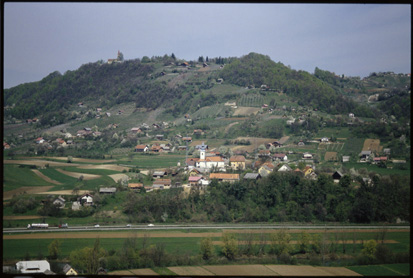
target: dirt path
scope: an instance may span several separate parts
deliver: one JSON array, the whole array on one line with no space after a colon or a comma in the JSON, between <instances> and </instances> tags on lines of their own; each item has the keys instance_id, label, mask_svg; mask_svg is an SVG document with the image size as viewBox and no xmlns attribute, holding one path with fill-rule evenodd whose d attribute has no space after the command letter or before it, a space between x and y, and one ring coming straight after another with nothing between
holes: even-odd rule
<instances>
[{"instance_id":1,"label":"dirt path","mask_svg":"<svg viewBox=\"0 0 413 278\"><path fill-rule=\"evenodd\" d=\"M239 122L234 122L230 124L225 128L224 132L227 133L231 127L237 124L239 124Z\"/></svg>"},{"instance_id":2,"label":"dirt path","mask_svg":"<svg viewBox=\"0 0 413 278\"><path fill-rule=\"evenodd\" d=\"M99 178L102 176L100 175L89 174L66 171L61 169L55 169L58 171L63 174L76 178L80 178L78 177L83 176L84 181L85 180L89 180Z\"/></svg>"},{"instance_id":3,"label":"dirt path","mask_svg":"<svg viewBox=\"0 0 413 278\"><path fill-rule=\"evenodd\" d=\"M38 176L47 182L50 183L58 185L59 185L63 184L57 181L53 180L50 178L46 176L38 170L33 169L32 171Z\"/></svg>"},{"instance_id":4,"label":"dirt path","mask_svg":"<svg viewBox=\"0 0 413 278\"><path fill-rule=\"evenodd\" d=\"M71 163L57 162L52 161L40 160L35 159L31 160L27 159L29 160L3 160L4 164L18 164L29 165L33 165L41 167L45 167L46 163L47 164L50 166L61 166L65 167L70 166L79 166L80 164Z\"/></svg>"},{"instance_id":5,"label":"dirt path","mask_svg":"<svg viewBox=\"0 0 413 278\"><path fill-rule=\"evenodd\" d=\"M112 170L122 172L123 170L127 170L130 168L128 167L111 164L102 164L100 165L86 165L77 167L77 168L82 169L95 169Z\"/></svg>"},{"instance_id":6,"label":"dirt path","mask_svg":"<svg viewBox=\"0 0 413 278\"><path fill-rule=\"evenodd\" d=\"M120 180L126 180L124 179L128 180L130 178L125 174L112 174L114 175L109 175L109 177L113 179L116 183L117 182Z\"/></svg>"},{"instance_id":7,"label":"dirt path","mask_svg":"<svg viewBox=\"0 0 413 278\"><path fill-rule=\"evenodd\" d=\"M60 191L56 191L40 192L34 194L43 195L50 195L73 195L73 190L61 190ZM78 194L81 195L88 193L90 193L90 191L88 190L79 190Z\"/></svg>"},{"instance_id":8,"label":"dirt path","mask_svg":"<svg viewBox=\"0 0 413 278\"><path fill-rule=\"evenodd\" d=\"M76 158L72 158L73 163L74 162L78 162L95 163L109 163L117 161L115 160L95 159ZM59 160L62 160L67 161L67 157L45 157L47 158Z\"/></svg>"},{"instance_id":9,"label":"dirt path","mask_svg":"<svg viewBox=\"0 0 413 278\"><path fill-rule=\"evenodd\" d=\"M35 187L21 187L17 189L12 190L3 192L3 200L5 200L12 199L14 195L18 195L26 193L27 194L35 194L41 192L45 192L54 187L55 186L37 186Z\"/></svg>"}]
</instances>

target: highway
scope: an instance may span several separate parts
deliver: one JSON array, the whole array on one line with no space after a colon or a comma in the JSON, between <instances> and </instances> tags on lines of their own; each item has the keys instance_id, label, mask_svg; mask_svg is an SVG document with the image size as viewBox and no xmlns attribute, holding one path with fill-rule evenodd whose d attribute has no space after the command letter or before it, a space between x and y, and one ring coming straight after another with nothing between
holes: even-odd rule
<instances>
[{"instance_id":1,"label":"highway","mask_svg":"<svg viewBox=\"0 0 413 278\"><path fill-rule=\"evenodd\" d=\"M38 229L16 228L3 228L3 233L21 233L34 232L38 233L45 232L53 232L98 231L109 231L132 230L170 230L213 229L304 229L342 229L346 230L351 229L401 229L410 230L410 226L406 226L390 225L386 226L380 225L313 225L271 224L229 224L189 225L155 225L150 227L146 224L137 224L130 227L125 225L107 226L93 227L95 226L74 226L67 228L50 227L47 229Z\"/></svg>"}]
</instances>

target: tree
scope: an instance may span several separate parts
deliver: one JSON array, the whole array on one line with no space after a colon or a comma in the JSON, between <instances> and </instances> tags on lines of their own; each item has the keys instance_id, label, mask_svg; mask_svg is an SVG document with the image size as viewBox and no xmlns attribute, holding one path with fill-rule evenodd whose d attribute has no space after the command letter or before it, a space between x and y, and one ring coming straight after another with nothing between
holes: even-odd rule
<instances>
[{"instance_id":1,"label":"tree","mask_svg":"<svg viewBox=\"0 0 413 278\"><path fill-rule=\"evenodd\" d=\"M55 239L49 244L48 248L49 254L49 258L52 259L57 259L60 252L60 248L61 242L59 240Z\"/></svg>"},{"instance_id":2,"label":"tree","mask_svg":"<svg viewBox=\"0 0 413 278\"><path fill-rule=\"evenodd\" d=\"M70 261L74 268L84 271L89 274L96 274L99 267L99 263L100 259L106 257L106 251L100 247L100 242L98 237L94 244L94 248L87 247L70 252Z\"/></svg>"},{"instance_id":3,"label":"tree","mask_svg":"<svg viewBox=\"0 0 413 278\"><path fill-rule=\"evenodd\" d=\"M304 231L300 233L298 242L299 246L299 252L303 253L307 253L309 251L310 245L311 236L306 232L305 233Z\"/></svg>"},{"instance_id":4,"label":"tree","mask_svg":"<svg viewBox=\"0 0 413 278\"><path fill-rule=\"evenodd\" d=\"M236 239L234 234L224 233L222 240L223 242L222 252L225 257L230 260L232 260L236 257L238 249L238 243Z\"/></svg>"},{"instance_id":5,"label":"tree","mask_svg":"<svg viewBox=\"0 0 413 278\"><path fill-rule=\"evenodd\" d=\"M201 246L200 244L202 258L205 260L209 260L213 255L213 247L211 238L205 238L201 240Z\"/></svg>"},{"instance_id":6,"label":"tree","mask_svg":"<svg viewBox=\"0 0 413 278\"><path fill-rule=\"evenodd\" d=\"M370 258L374 258L376 250L377 244L378 243L374 240L370 240L363 244L362 254Z\"/></svg>"},{"instance_id":7,"label":"tree","mask_svg":"<svg viewBox=\"0 0 413 278\"><path fill-rule=\"evenodd\" d=\"M172 52L171 57L175 62L176 58L176 57L174 53L173 54Z\"/></svg>"},{"instance_id":8,"label":"tree","mask_svg":"<svg viewBox=\"0 0 413 278\"><path fill-rule=\"evenodd\" d=\"M124 61L124 56L122 52L118 51L118 53L117 60L120 61Z\"/></svg>"}]
</instances>

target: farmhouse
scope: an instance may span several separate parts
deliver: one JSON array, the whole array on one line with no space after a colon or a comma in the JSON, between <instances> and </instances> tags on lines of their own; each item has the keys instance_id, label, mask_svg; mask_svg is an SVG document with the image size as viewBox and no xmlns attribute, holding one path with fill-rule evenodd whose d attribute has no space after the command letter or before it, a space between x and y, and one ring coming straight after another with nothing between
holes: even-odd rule
<instances>
[{"instance_id":1,"label":"farmhouse","mask_svg":"<svg viewBox=\"0 0 413 278\"><path fill-rule=\"evenodd\" d=\"M160 178L164 177L167 173L164 171L155 171L152 176L155 178Z\"/></svg>"},{"instance_id":2,"label":"farmhouse","mask_svg":"<svg viewBox=\"0 0 413 278\"><path fill-rule=\"evenodd\" d=\"M40 137L36 139L36 143L38 144L42 144L46 141L41 137Z\"/></svg>"},{"instance_id":3,"label":"farmhouse","mask_svg":"<svg viewBox=\"0 0 413 278\"><path fill-rule=\"evenodd\" d=\"M306 177L310 175L314 172L314 169L312 167L308 166L306 166L303 171L304 172L304 176Z\"/></svg>"},{"instance_id":4,"label":"farmhouse","mask_svg":"<svg viewBox=\"0 0 413 278\"><path fill-rule=\"evenodd\" d=\"M324 137L320 139L320 142L327 142L330 140L326 137Z\"/></svg>"},{"instance_id":5,"label":"farmhouse","mask_svg":"<svg viewBox=\"0 0 413 278\"><path fill-rule=\"evenodd\" d=\"M150 148L146 145L138 145L136 146L135 147L135 152L147 152L149 149Z\"/></svg>"},{"instance_id":6,"label":"farmhouse","mask_svg":"<svg viewBox=\"0 0 413 278\"><path fill-rule=\"evenodd\" d=\"M288 159L287 155L285 154L279 153L277 153L273 155L273 159L277 161L277 160L282 161L287 161Z\"/></svg>"},{"instance_id":7,"label":"farmhouse","mask_svg":"<svg viewBox=\"0 0 413 278\"><path fill-rule=\"evenodd\" d=\"M43 273L47 272L45 271L50 271L50 265L48 261L44 260L38 260L36 261L20 261L16 263L16 269L22 273L23 274Z\"/></svg>"},{"instance_id":8,"label":"farmhouse","mask_svg":"<svg viewBox=\"0 0 413 278\"><path fill-rule=\"evenodd\" d=\"M238 156L232 156L229 161L230 161L230 167L234 170L245 170L245 157L240 155Z\"/></svg>"},{"instance_id":9,"label":"farmhouse","mask_svg":"<svg viewBox=\"0 0 413 278\"><path fill-rule=\"evenodd\" d=\"M349 162L350 160L350 156L343 156L342 159L343 164L345 162Z\"/></svg>"},{"instance_id":10,"label":"farmhouse","mask_svg":"<svg viewBox=\"0 0 413 278\"><path fill-rule=\"evenodd\" d=\"M183 136L182 141L187 142L191 142L192 141L192 137L184 137Z\"/></svg>"},{"instance_id":11,"label":"farmhouse","mask_svg":"<svg viewBox=\"0 0 413 278\"><path fill-rule=\"evenodd\" d=\"M80 199L80 204L84 206L89 206L93 205L93 196L88 193L85 194L81 196L80 195L79 201Z\"/></svg>"},{"instance_id":12,"label":"farmhouse","mask_svg":"<svg viewBox=\"0 0 413 278\"><path fill-rule=\"evenodd\" d=\"M169 179L158 179L153 182L153 189L169 189L171 186L171 180Z\"/></svg>"},{"instance_id":13,"label":"farmhouse","mask_svg":"<svg viewBox=\"0 0 413 278\"><path fill-rule=\"evenodd\" d=\"M142 132L141 128L137 127L133 127L132 129L131 127L131 133L138 134L136 133L141 133Z\"/></svg>"},{"instance_id":14,"label":"farmhouse","mask_svg":"<svg viewBox=\"0 0 413 278\"><path fill-rule=\"evenodd\" d=\"M129 189L134 190L139 190L143 188L143 183L129 183L128 186Z\"/></svg>"},{"instance_id":15,"label":"farmhouse","mask_svg":"<svg viewBox=\"0 0 413 278\"><path fill-rule=\"evenodd\" d=\"M153 146L152 144L151 151L154 152L159 153L157 152L161 152L164 150L158 145L154 144Z\"/></svg>"},{"instance_id":16,"label":"farmhouse","mask_svg":"<svg viewBox=\"0 0 413 278\"><path fill-rule=\"evenodd\" d=\"M114 194L116 191L116 187L103 187L99 189L99 193L102 194Z\"/></svg>"},{"instance_id":17,"label":"farmhouse","mask_svg":"<svg viewBox=\"0 0 413 278\"><path fill-rule=\"evenodd\" d=\"M373 161L374 163L385 162L387 161L387 157L385 156L381 156L383 157L377 157L373 158Z\"/></svg>"},{"instance_id":18,"label":"farmhouse","mask_svg":"<svg viewBox=\"0 0 413 278\"><path fill-rule=\"evenodd\" d=\"M75 276L79 274L68 264L66 264L63 268L63 273L66 275L68 275Z\"/></svg>"},{"instance_id":19,"label":"farmhouse","mask_svg":"<svg viewBox=\"0 0 413 278\"><path fill-rule=\"evenodd\" d=\"M204 178L201 176L189 176L188 181L190 186L197 186L201 184L201 182Z\"/></svg>"},{"instance_id":20,"label":"farmhouse","mask_svg":"<svg viewBox=\"0 0 413 278\"><path fill-rule=\"evenodd\" d=\"M360 154L360 161L367 161L370 157L372 153L371 151L362 151Z\"/></svg>"},{"instance_id":21,"label":"farmhouse","mask_svg":"<svg viewBox=\"0 0 413 278\"><path fill-rule=\"evenodd\" d=\"M64 208L65 204L65 199L60 196L56 198L53 202L53 204L58 206L60 208Z\"/></svg>"},{"instance_id":22,"label":"farmhouse","mask_svg":"<svg viewBox=\"0 0 413 278\"><path fill-rule=\"evenodd\" d=\"M217 179L218 181L229 182L234 182L239 180L239 174L235 174L221 173L211 173L209 177L212 181L212 179Z\"/></svg>"},{"instance_id":23,"label":"farmhouse","mask_svg":"<svg viewBox=\"0 0 413 278\"><path fill-rule=\"evenodd\" d=\"M269 175L274 169L274 165L271 164L273 163L267 163L263 164L259 169L258 172L261 176L261 177L265 177Z\"/></svg>"},{"instance_id":24,"label":"farmhouse","mask_svg":"<svg viewBox=\"0 0 413 278\"><path fill-rule=\"evenodd\" d=\"M313 158L312 154L308 153L304 153L303 156L304 159L312 159Z\"/></svg>"}]
</instances>

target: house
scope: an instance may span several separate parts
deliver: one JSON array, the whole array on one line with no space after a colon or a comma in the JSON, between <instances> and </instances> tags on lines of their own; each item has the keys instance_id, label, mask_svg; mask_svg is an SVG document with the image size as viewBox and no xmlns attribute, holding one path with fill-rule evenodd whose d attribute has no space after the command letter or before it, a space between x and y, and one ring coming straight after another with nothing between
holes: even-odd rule
<instances>
[{"instance_id":1,"label":"house","mask_svg":"<svg viewBox=\"0 0 413 278\"><path fill-rule=\"evenodd\" d=\"M9 149L10 149L10 145L8 143L4 142L3 144L4 150Z\"/></svg>"},{"instance_id":2,"label":"house","mask_svg":"<svg viewBox=\"0 0 413 278\"><path fill-rule=\"evenodd\" d=\"M78 274L69 264L65 264L67 265L64 265L63 269L63 273L68 276L70 275L73 276L77 276Z\"/></svg>"},{"instance_id":3,"label":"house","mask_svg":"<svg viewBox=\"0 0 413 278\"><path fill-rule=\"evenodd\" d=\"M306 144L302 141L299 141L297 145L299 146L303 146Z\"/></svg>"},{"instance_id":4,"label":"house","mask_svg":"<svg viewBox=\"0 0 413 278\"><path fill-rule=\"evenodd\" d=\"M384 148L383 151L384 154L389 155L390 155L391 151L391 149L389 148Z\"/></svg>"},{"instance_id":5,"label":"house","mask_svg":"<svg viewBox=\"0 0 413 278\"><path fill-rule=\"evenodd\" d=\"M193 134L198 135L202 135L204 133L203 130L199 129L195 129L193 132Z\"/></svg>"},{"instance_id":6,"label":"house","mask_svg":"<svg viewBox=\"0 0 413 278\"><path fill-rule=\"evenodd\" d=\"M82 204L78 201L76 201L72 203L72 205L71 209L74 211L76 211L80 209L81 205Z\"/></svg>"},{"instance_id":7,"label":"house","mask_svg":"<svg viewBox=\"0 0 413 278\"><path fill-rule=\"evenodd\" d=\"M303 171L305 177L308 177L312 175L312 173L314 173L315 175L314 170L312 167L308 166L306 166Z\"/></svg>"},{"instance_id":8,"label":"house","mask_svg":"<svg viewBox=\"0 0 413 278\"><path fill-rule=\"evenodd\" d=\"M221 173L211 173L209 177L210 180L215 179L219 180L217 181L228 182L234 182L239 180L239 174L235 174Z\"/></svg>"},{"instance_id":9,"label":"house","mask_svg":"<svg viewBox=\"0 0 413 278\"><path fill-rule=\"evenodd\" d=\"M182 64L181 62L181 66L185 67L189 67L189 63L187 62L183 62Z\"/></svg>"},{"instance_id":10,"label":"house","mask_svg":"<svg viewBox=\"0 0 413 278\"><path fill-rule=\"evenodd\" d=\"M330 140L326 137L322 137L320 140L320 142L327 142Z\"/></svg>"},{"instance_id":11,"label":"house","mask_svg":"<svg viewBox=\"0 0 413 278\"><path fill-rule=\"evenodd\" d=\"M71 133L68 132L64 134L65 139L68 139L73 137Z\"/></svg>"},{"instance_id":12,"label":"house","mask_svg":"<svg viewBox=\"0 0 413 278\"><path fill-rule=\"evenodd\" d=\"M99 189L99 193L102 194L112 194L116 193L116 189L117 191L116 187L103 187Z\"/></svg>"},{"instance_id":13,"label":"house","mask_svg":"<svg viewBox=\"0 0 413 278\"><path fill-rule=\"evenodd\" d=\"M160 134L159 134L155 136L157 138L155 139L162 140L164 139L164 135Z\"/></svg>"},{"instance_id":14,"label":"house","mask_svg":"<svg viewBox=\"0 0 413 278\"><path fill-rule=\"evenodd\" d=\"M153 182L153 189L169 189L171 186L171 180L169 179L158 179Z\"/></svg>"},{"instance_id":15,"label":"house","mask_svg":"<svg viewBox=\"0 0 413 278\"><path fill-rule=\"evenodd\" d=\"M102 108L96 108L96 112L101 112L102 110Z\"/></svg>"},{"instance_id":16,"label":"house","mask_svg":"<svg viewBox=\"0 0 413 278\"><path fill-rule=\"evenodd\" d=\"M343 174L341 172L337 171L333 173L332 176L335 183L339 183L339 181L343 176Z\"/></svg>"},{"instance_id":17,"label":"house","mask_svg":"<svg viewBox=\"0 0 413 278\"><path fill-rule=\"evenodd\" d=\"M182 141L187 142L191 142L192 141L192 137L184 137L183 136Z\"/></svg>"},{"instance_id":18,"label":"house","mask_svg":"<svg viewBox=\"0 0 413 278\"><path fill-rule=\"evenodd\" d=\"M36 139L36 143L38 144L42 144L46 141L41 137L40 137Z\"/></svg>"},{"instance_id":19,"label":"house","mask_svg":"<svg viewBox=\"0 0 413 278\"><path fill-rule=\"evenodd\" d=\"M98 131L96 131L91 134L95 137L98 137L102 135L102 133Z\"/></svg>"},{"instance_id":20,"label":"house","mask_svg":"<svg viewBox=\"0 0 413 278\"><path fill-rule=\"evenodd\" d=\"M349 162L350 160L350 156L343 156L342 159L343 164L345 162Z\"/></svg>"},{"instance_id":21,"label":"house","mask_svg":"<svg viewBox=\"0 0 413 278\"><path fill-rule=\"evenodd\" d=\"M182 150L186 151L187 150L187 146L178 146L178 151L184 151Z\"/></svg>"},{"instance_id":22,"label":"house","mask_svg":"<svg viewBox=\"0 0 413 278\"><path fill-rule=\"evenodd\" d=\"M79 200L81 205L85 206L89 206L93 205L93 196L88 193L84 194L85 195L80 196Z\"/></svg>"},{"instance_id":23,"label":"house","mask_svg":"<svg viewBox=\"0 0 413 278\"><path fill-rule=\"evenodd\" d=\"M137 127L133 127L132 129L131 127L131 133L135 134L140 133L142 132L141 128Z\"/></svg>"},{"instance_id":24,"label":"house","mask_svg":"<svg viewBox=\"0 0 413 278\"><path fill-rule=\"evenodd\" d=\"M271 163L267 162L263 164L258 170L258 173L262 176L260 177L265 177L269 175L269 174L273 172L274 168L274 165Z\"/></svg>"},{"instance_id":25,"label":"house","mask_svg":"<svg viewBox=\"0 0 413 278\"><path fill-rule=\"evenodd\" d=\"M199 160L199 158L190 158L186 159L186 165L189 167L196 167L196 165Z\"/></svg>"},{"instance_id":26,"label":"house","mask_svg":"<svg viewBox=\"0 0 413 278\"><path fill-rule=\"evenodd\" d=\"M139 190L143 188L143 183L129 183L128 186L129 189L134 190Z\"/></svg>"},{"instance_id":27,"label":"house","mask_svg":"<svg viewBox=\"0 0 413 278\"><path fill-rule=\"evenodd\" d=\"M387 157L385 156L381 156L383 157L377 157L373 158L373 161L374 163L385 162L387 161Z\"/></svg>"},{"instance_id":28,"label":"house","mask_svg":"<svg viewBox=\"0 0 413 278\"><path fill-rule=\"evenodd\" d=\"M16 263L16 269L22 273L23 274L24 274L45 273L48 269L50 272L50 265L48 261L44 260L38 260L34 261L20 261Z\"/></svg>"},{"instance_id":29,"label":"house","mask_svg":"<svg viewBox=\"0 0 413 278\"><path fill-rule=\"evenodd\" d=\"M292 170L290 166L286 164L282 165L278 170L278 172L291 172Z\"/></svg>"},{"instance_id":30,"label":"house","mask_svg":"<svg viewBox=\"0 0 413 278\"><path fill-rule=\"evenodd\" d=\"M271 154L269 150L259 150L258 155L258 157L269 157Z\"/></svg>"},{"instance_id":31,"label":"house","mask_svg":"<svg viewBox=\"0 0 413 278\"><path fill-rule=\"evenodd\" d=\"M154 152L162 152L163 151L161 147L159 145L155 145L155 144L151 147L151 151Z\"/></svg>"},{"instance_id":32,"label":"house","mask_svg":"<svg viewBox=\"0 0 413 278\"><path fill-rule=\"evenodd\" d=\"M67 145L67 143L61 138L57 138L56 140L57 144L58 144L63 147L66 147Z\"/></svg>"},{"instance_id":33,"label":"house","mask_svg":"<svg viewBox=\"0 0 413 278\"><path fill-rule=\"evenodd\" d=\"M312 159L313 158L312 154L308 153L304 153L303 156L304 159Z\"/></svg>"},{"instance_id":34,"label":"house","mask_svg":"<svg viewBox=\"0 0 413 278\"><path fill-rule=\"evenodd\" d=\"M56 198L53 202L53 204L58 206L58 207L62 209L63 207L64 209L65 203L65 199L62 197L60 196Z\"/></svg>"},{"instance_id":35,"label":"house","mask_svg":"<svg viewBox=\"0 0 413 278\"><path fill-rule=\"evenodd\" d=\"M277 153L273 155L273 159L276 160L283 161L287 161L288 159L287 155L285 155L287 154Z\"/></svg>"},{"instance_id":36,"label":"house","mask_svg":"<svg viewBox=\"0 0 413 278\"><path fill-rule=\"evenodd\" d=\"M372 153L371 151L362 151L359 156L360 156L360 160L363 161L367 161L370 157Z\"/></svg>"},{"instance_id":37,"label":"house","mask_svg":"<svg viewBox=\"0 0 413 278\"><path fill-rule=\"evenodd\" d=\"M349 113L349 117L352 118L354 118L354 113Z\"/></svg>"},{"instance_id":38,"label":"house","mask_svg":"<svg viewBox=\"0 0 413 278\"><path fill-rule=\"evenodd\" d=\"M147 152L149 149L150 148L146 145L136 145L135 148L135 152Z\"/></svg>"},{"instance_id":39,"label":"house","mask_svg":"<svg viewBox=\"0 0 413 278\"><path fill-rule=\"evenodd\" d=\"M155 178L161 178L165 176L166 175L168 174L164 171L154 171L153 176Z\"/></svg>"},{"instance_id":40,"label":"house","mask_svg":"<svg viewBox=\"0 0 413 278\"><path fill-rule=\"evenodd\" d=\"M201 180L204 179L202 176L189 176L188 181L189 185L192 186L197 186L201 184Z\"/></svg>"},{"instance_id":41,"label":"house","mask_svg":"<svg viewBox=\"0 0 413 278\"><path fill-rule=\"evenodd\" d=\"M234 170L245 170L246 166L245 165L245 157L241 155L237 155L239 156L234 156L230 157L230 167Z\"/></svg>"},{"instance_id":42,"label":"house","mask_svg":"<svg viewBox=\"0 0 413 278\"><path fill-rule=\"evenodd\" d=\"M203 141L201 145L197 145L196 144L195 149L200 150L207 150L208 149L208 145L205 145Z\"/></svg>"},{"instance_id":43,"label":"house","mask_svg":"<svg viewBox=\"0 0 413 278\"><path fill-rule=\"evenodd\" d=\"M246 173L243 178L245 180L257 180L261 178L261 175L258 173Z\"/></svg>"},{"instance_id":44,"label":"house","mask_svg":"<svg viewBox=\"0 0 413 278\"><path fill-rule=\"evenodd\" d=\"M78 105L78 107L83 107L84 103L83 102L79 102Z\"/></svg>"}]
</instances>

